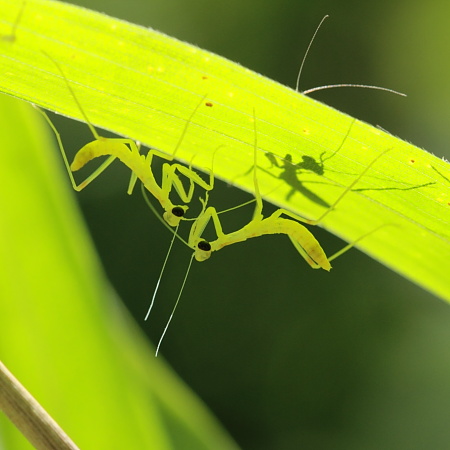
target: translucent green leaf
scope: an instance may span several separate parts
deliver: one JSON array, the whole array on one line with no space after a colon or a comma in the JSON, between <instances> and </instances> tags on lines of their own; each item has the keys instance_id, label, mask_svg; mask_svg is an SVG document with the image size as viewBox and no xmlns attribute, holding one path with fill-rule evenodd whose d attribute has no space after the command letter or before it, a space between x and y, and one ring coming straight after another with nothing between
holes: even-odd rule
<instances>
[{"instance_id":1,"label":"translucent green leaf","mask_svg":"<svg viewBox=\"0 0 450 450\"><path fill-rule=\"evenodd\" d=\"M381 153L389 149L324 221L322 226L350 242L382 225L386 226L357 243L359 247L383 263L443 298L450 299L450 287L447 270L450 257L450 171L448 163L384 132L354 119L224 59L153 31L64 3L41 0L28 0L17 28L16 39L2 41L0 54L1 91L80 120L81 114L55 66L41 51L46 52L60 64L92 122L99 126L171 153L190 114L204 95L211 106L202 108L195 116L177 156L188 162L195 155L194 163L200 167L210 167L213 151L222 144L215 161L215 175L248 191L254 190L250 174L253 164L253 108L256 112L258 135L259 178L266 200L311 218L320 217L326 203L331 204L350 183ZM1 0L2 32L7 35L17 17L21 3ZM274 155L279 163L289 171L289 158L303 169L288 173L272 165L264 155Z\"/></svg>"}]
</instances>

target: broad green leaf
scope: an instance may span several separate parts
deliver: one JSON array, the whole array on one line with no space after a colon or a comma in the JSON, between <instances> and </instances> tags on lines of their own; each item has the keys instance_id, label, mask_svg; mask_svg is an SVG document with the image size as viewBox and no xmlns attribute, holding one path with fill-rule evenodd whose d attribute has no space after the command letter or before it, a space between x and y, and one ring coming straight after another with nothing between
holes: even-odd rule
<instances>
[{"instance_id":1,"label":"broad green leaf","mask_svg":"<svg viewBox=\"0 0 450 450\"><path fill-rule=\"evenodd\" d=\"M22 383L82 449L232 449L237 448L207 412L204 407L165 365L162 359L154 357L154 351L118 301L103 274L85 228L59 169L57 150L51 144L41 116L26 103L2 96L0 100L0 118L3 150L0 154L0 202L2 209L0 220L0 358ZM0 413L0 447L19 450L32 448L12 425Z\"/></svg>"},{"instance_id":2,"label":"broad green leaf","mask_svg":"<svg viewBox=\"0 0 450 450\"><path fill-rule=\"evenodd\" d=\"M450 257L450 171L448 163L414 146L315 101L222 58L153 31L74 6L46 0L28 0L17 27L15 40L3 40L0 53L1 91L80 120L81 114L54 64L44 55L43 50L60 64L91 121L96 125L171 153L189 116L204 94L210 106L203 105L195 116L177 156L184 161L193 160L198 167L210 168L213 152L220 146L214 165L215 175L253 193L252 177L254 136L253 109L256 115L258 137L258 175L262 193L267 200L304 216L316 218L324 212L324 202L331 204L379 154L389 149L325 219L321 226L351 242L380 226L385 226L357 243L360 248L388 266L445 299L450 299L450 285L447 274ZM23 3L0 0L2 30L3 35L10 33ZM313 163L308 170L290 171L289 157L296 163ZM275 155L282 168L274 167L264 155Z\"/></svg>"}]
</instances>

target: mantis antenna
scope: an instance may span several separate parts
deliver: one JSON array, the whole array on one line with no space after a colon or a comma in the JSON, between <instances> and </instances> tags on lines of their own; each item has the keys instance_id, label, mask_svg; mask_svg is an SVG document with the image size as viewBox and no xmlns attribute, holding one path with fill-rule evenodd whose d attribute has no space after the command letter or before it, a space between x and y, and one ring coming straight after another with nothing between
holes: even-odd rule
<instances>
[{"instance_id":1,"label":"mantis antenna","mask_svg":"<svg viewBox=\"0 0 450 450\"><path fill-rule=\"evenodd\" d=\"M302 60L299 70L296 82L296 87L295 89L298 93L299 91L300 80L304 65L309 52L313 42L319 30L324 22L329 16L330 15L325 15L320 22L315 31L309 43Z\"/></svg>"},{"instance_id":2,"label":"mantis antenna","mask_svg":"<svg viewBox=\"0 0 450 450\"><path fill-rule=\"evenodd\" d=\"M188 246L187 242L178 235L178 225L175 230L172 228L163 220L154 207L149 198L143 184L141 184L142 192L144 199L149 207L156 216L169 231L173 233L173 237L172 239L156 284L150 305L144 319L145 322L151 313L159 286L170 254L176 237L180 239L184 244ZM194 257L194 252L190 259L187 270L184 277L182 285L175 304L170 315L156 348L155 357L158 356L159 349L177 307L186 283Z\"/></svg>"},{"instance_id":3,"label":"mantis antenna","mask_svg":"<svg viewBox=\"0 0 450 450\"><path fill-rule=\"evenodd\" d=\"M168 260L170 254L176 237L178 236L179 238L178 232L177 234L179 225L177 225L176 229L170 231L174 231L173 237L170 243L168 251L164 260L164 262L155 287L151 302L145 317L144 320L145 321L147 320L150 314L154 304L155 299L159 286L161 280ZM159 215L156 216L160 217ZM164 221L163 222L167 225Z\"/></svg>"},{"instance_id":4,"label":"mantis antenna","mask_svg":"<svg viewBox=\"0 0 450 450\"><path fill-rule=\"evenodd\" d=\"M170 315L162 334L157 345L155 356L157 357L161 344L164 338L170 323L177 307L186 283L190 270L194 258L194 254L193 254L190 259L186 273L182 283L182 285L175 304Z\"/></svg>"},{"instance_id":5,"label":"mantis antenna","mask_svg":"<svg viewBox=\"0 0 450 450\"><path fill-rule=\"evenodd\" d=\"M300 92L305 95L308 95L314 92L327 89L334 88L348 87L355 88L361 88L379 90L388 92L405 97L407 95L388 88L370 85L356 84L338 84L326 85L317 87L302 91L299 91L300 80L304 65L309 52L315 38L319 30L326 19L329 18L329 15L325 15L320 22L315 31L309 43L302 60L298 74L295 88L296 92Z\"/></svg>"}]
</instances>

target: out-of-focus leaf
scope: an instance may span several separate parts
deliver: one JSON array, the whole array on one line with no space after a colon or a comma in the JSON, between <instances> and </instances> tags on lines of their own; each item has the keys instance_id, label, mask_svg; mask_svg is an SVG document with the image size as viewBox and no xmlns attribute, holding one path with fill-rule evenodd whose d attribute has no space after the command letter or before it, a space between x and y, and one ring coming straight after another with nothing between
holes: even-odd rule
<instances>
[{"instance_id":1,"label":"out-of-focus leaf","mask_svg":"<svg viewBox=\"0 0 450 450\"><path fill-rule=\"evenodd\" d=\"M24 385L82 449L231 449L236 447L201 404L154 353L123 309L106 281L78 212L59 170L56 149L52 148L50 136L40 115L25 103L2 96L0 100L0 122L2 126L2 150L0 154L0 203L2 207L0 218L0 358ZM4 417L0 415L0 447L17 450L32 448Z\"/></svg>"}]
</instances>

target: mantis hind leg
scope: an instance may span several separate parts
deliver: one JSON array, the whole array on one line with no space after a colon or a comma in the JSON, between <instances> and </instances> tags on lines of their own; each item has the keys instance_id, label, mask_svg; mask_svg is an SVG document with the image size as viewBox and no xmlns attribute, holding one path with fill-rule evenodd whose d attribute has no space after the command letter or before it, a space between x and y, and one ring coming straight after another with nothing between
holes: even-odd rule
<instances>
[{"instance_id":1,"label":"mantis hind leg","mask_svg":"<svg viewBox=\"0 0 450 450\"><path fill-rule=\"evenodd\" d=\"M109 156L95 171L84 180L80 183L79 182L78 186L74 180L73 175L69 172L73 187L76 191L80 191L82 190L102 173L108 166L112 164L112 162L117 158L114 156Z\"/></svg>"},{"instance_id":2,"label":"mantis hind leg","mask_svg":"<svg viewBox=\"0 0 450 450\"><path fill-rule=\"evenodd\" d=\"M116 158L115 156L111 156L106 160L89 176L85 180L78 184L74 179L70 164L69 164L65 150L59 133L47 114L41 109L35 106L35 107L43 116L51 128L55 135L63 160L66 169L70 179L73 189L79 192L102 173Z\"/></svg>"},{"instance_id":3,"label":"mantis hind leg","mask_svg":"<svg viewBox=\"0 0 450 450\"><path fill-rule=\"evenodd\" d=\"M322 268L328 271L331 269L330 263L354 247L358 243L362 240L366 238L370 235L378 231L382 228L394 224L383 224L373 229L368 232L363 234L356 239L345 246L340 250L328 257L323 254L325 260L320 259L320 253L318 258L314 257L303 248L300 244L293 236L289 235L290 240L300 254L310 266L314 269ZM320 244L317 243L318 246L321 250Z\"/></svg>"},{"instance_id":4,"label":"mantis hind leg","mask_svg":"<svg viewBox=\"0 0 450 450\"><path fill-rule=\"evenodd\" d=\"M348 244L340 250L335 253L329 257L328 258L329 262L336 259L345 253L356 245L356 244L370 235L378 231L382 228L388 226L394 226L394 224L383 224L379 226L360 236L355 240Z\"/></svg>"}]
</instances>

